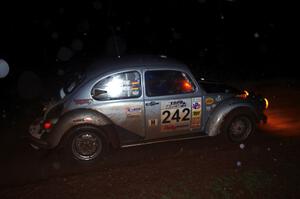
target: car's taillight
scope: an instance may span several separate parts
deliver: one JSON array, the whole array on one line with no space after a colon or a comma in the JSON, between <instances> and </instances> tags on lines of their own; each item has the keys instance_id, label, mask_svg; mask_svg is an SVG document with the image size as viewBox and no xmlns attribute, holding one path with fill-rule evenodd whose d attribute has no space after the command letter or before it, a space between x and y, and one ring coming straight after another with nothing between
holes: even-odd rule
<instances>
[{"instance_id":1,"label":"car's taillight","mask_svg":"<svg viewBox=\"0 0 300 199\"><path fill-rule=\"evenodd\" d=\"M45 121L43 125L43 128L47 130L47 129L51 129L53 125L52 124L50 121Z\"/></svg>"}]
</instances>

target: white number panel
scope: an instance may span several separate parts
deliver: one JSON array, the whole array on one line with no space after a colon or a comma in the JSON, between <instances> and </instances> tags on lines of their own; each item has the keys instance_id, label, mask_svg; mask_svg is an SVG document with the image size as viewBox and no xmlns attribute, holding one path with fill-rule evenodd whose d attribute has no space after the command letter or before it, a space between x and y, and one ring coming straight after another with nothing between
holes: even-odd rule
<instances>
[{"instance_id":1,"label":"white number panel","mask_svg":"<svg viewBox=\"0 0 300 199\"><path fill-rule=\"evenodd\" d=\"M175 100L161 101L161 121L160 125L161 129L161 132L173 131L189 129L190 128L191 118L191 99L179 99Z\"/></svg>"}]
</instances>

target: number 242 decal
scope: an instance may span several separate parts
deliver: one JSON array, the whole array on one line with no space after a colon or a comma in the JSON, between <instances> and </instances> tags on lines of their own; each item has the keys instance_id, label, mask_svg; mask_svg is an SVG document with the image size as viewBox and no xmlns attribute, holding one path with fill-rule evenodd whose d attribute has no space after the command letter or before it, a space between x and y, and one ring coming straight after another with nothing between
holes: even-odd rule
<instances>
[{"instance_id":1,"label":"number 242 decal","mask_svg":"<svg viewBox=\"0 0 300 199\"><path fill-rule=\"evenodd\" d=\"M190 113L190 109L186 108L183 109L179 110L180 109L176 109L176 111L172 115L171 117L171 112L168 110L163 111L162 114L164 116L165 116L163 120L162 121L163 124L170 123L173 119L173 121L175 120L177 122L184 121L188 121L191 119L188 117ZM181 115L180 111L185 115L182 117L179 116Z\"/></svg>"}]
</instances>

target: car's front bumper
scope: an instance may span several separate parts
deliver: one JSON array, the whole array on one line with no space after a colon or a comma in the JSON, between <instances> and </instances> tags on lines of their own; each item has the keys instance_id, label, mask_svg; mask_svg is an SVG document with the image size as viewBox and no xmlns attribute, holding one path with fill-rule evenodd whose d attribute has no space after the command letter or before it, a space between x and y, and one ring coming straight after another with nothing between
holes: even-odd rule
<instances>
[{"instance_id":1,"label":"car's front bumper","mask_svg":"<svg viewBox=\"0 0 300 199\"><path fill-rule=\"evenodd\" d=\"M259 120L260 118L260 122L263 122L261 123L266 124L267 123L267 119L268 119L266 115L265 114L261 114Z\"/></svg>"}]
</instances>

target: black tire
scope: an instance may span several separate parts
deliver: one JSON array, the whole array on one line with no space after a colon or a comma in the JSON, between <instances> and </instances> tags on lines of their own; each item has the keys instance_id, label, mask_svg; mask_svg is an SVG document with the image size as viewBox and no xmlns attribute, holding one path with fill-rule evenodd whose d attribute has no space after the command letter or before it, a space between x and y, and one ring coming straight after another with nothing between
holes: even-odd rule
<instances>
[{"instance_id":1,"label":"black tire","mask_svg":"<svg viewBox=\"0 0 300 199\"><path fill-rule=\"evenodd\" d=\"M84 126L80 126L76 127L71 130L67 141L67 145L65 147L65 154L72 157L73 159L81 161L88 162L95 161L103 157L106 152L107 152L108 146L107 141L102 131L98 128L94 126L86 125Z\"/></svg>"},{"instance_id":2,"label":"black tire","mask_svg":"<svg viewBox=\"0 0 300 199\"><path fill-rule=\"evenodd\" d=\"M226 134L230 141L239 143L245 141L249 136L255 132L256 128L255 116L249 111L251 110L243 109L239 109L231 112L225 119L224 126L224 130Z\"/></svg>"}]
</instances>

